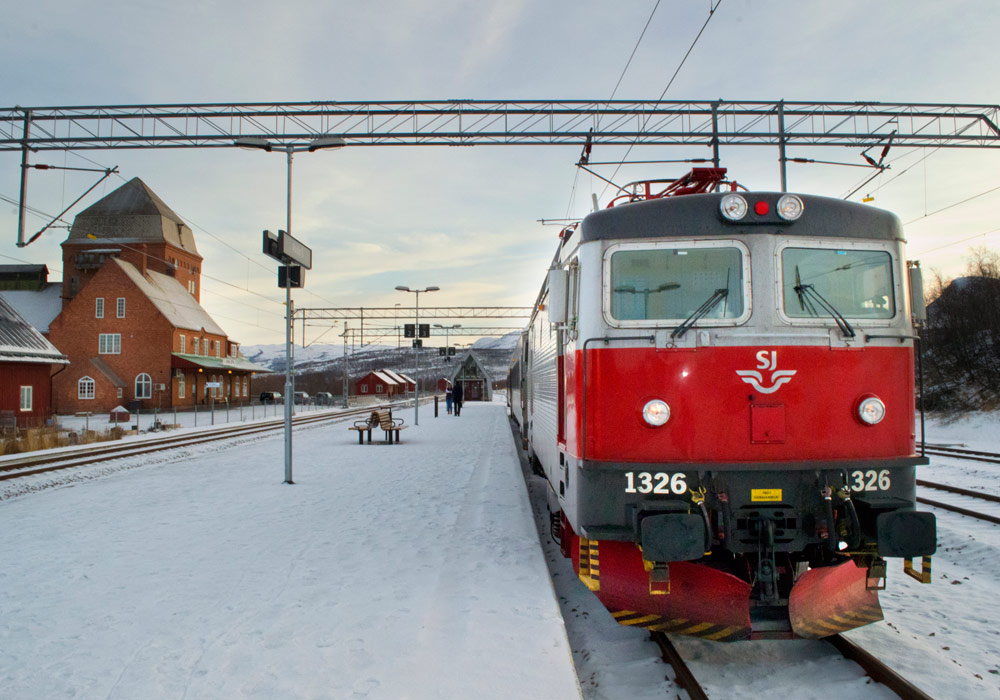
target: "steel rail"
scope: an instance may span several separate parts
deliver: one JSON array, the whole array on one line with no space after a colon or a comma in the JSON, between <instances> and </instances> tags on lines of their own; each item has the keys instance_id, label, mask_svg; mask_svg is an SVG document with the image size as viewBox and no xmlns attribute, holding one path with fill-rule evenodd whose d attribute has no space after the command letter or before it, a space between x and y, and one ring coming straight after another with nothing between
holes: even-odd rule
<instances>
[{"instance_id":1,"label":"steel rail","mask_svg":"<svg viewBox=\"0 0 1000 700\"><path fill-rule=\"evenodd\" d=\"M284 428L283 418L234 427L201 431L180 436L173 436L124 445L118 444L100 448L42 456L9 462L1 466L0 481L12 480L45 473L69 469L110 460L147 454L155 452L280 430ZM298 425L308 425L313 423L332 422L372 412L370 407L328 413L299 416L293 421Z\"/></svg>"},{"instance_id":2,"label":"steel rail","mask_svg":"<svg viewBox=\"0 0 1000 700\"><path fill-rule=\"evenodd\" d=\"M903 700L932 700L931 697L870 653L839 634L827 637L823 640L831 645L847 659L857 663L872 680L885 686ZM675 682L687 692L692 700L709 700L708 696L666 634L654 630L649 636L660 647L662 660L670 664L675 672Z\"/></svg>"},{"instance_id":3,"label":"steel rail","mask_svg":"<svg viewBox=\"0 0 1000 700\"><path fill-rule=\"evenodd\" d=\"M982 520L996 524L1000 524L1000 517L985 514L949 504L917 496L916 501L923 504L949 511L977 519Z\"/></svg>"},{"instance_id":4,"label":"steel rail","mask_svg":"<svg viewBox=\"0 0 1000 700\"><path fill-rule=\"evenodd\" d=\"M916 484L920 486L962 495L988 501L1000 503L1000 496L968 489L917 479Z\"/></svg>"},{"instance_id":5,"label":"steel rail","mask_svg":"<svg viewBox=\"0 0 1000 700\"><path fill-rule=\"evenodd\" d=\"M858 664L870 678L890 689L903 700L932 700L931 696L918 688L874 656L841 635L837 634L823 639L833 646L846 658Z\"/></svg>"},{"instance_id":6,"label":"steel rail","mask_svg":"<svg viewBox=\"0 0 1000 700\"><path fill-rule=\"evenodd\" d=\"M709 700L708 696L666 634L658 631L650 631L650 637L659 646L661 653L661 659L665 662L670 664L675 673L675 682L688 693L691 700Z\"/></svg>"},{"instance_id":7,"label":"steel rail","mask_svg":"<svg viewBox=\"0 0 1000 700\"><path fill-rule=\"evenodd\" d=\"M944 456L990 463L1000 463L1000 453L985 451L956 448L943 445L927 444L923 444L924 454L936 456Z\"/></svg>"}]
</instances>

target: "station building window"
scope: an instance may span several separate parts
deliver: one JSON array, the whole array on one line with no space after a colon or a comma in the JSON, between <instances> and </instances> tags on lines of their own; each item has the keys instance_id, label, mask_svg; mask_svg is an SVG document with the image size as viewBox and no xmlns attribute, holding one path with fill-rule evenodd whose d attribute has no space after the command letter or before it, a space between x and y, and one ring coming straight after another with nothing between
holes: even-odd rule
<instances>
[{"instance_id":1,"label":"station building window","mask_svg":"<svg viewBox=\"0 0 1000 700\"><path fill-rule=\"evenodd\" d=\"M152 398L152 383L150 375L147 373L140 373L135 380L135 399L147 399Z\"/></svg>"},{"instance_id":2,"label":"station building window","mask_svg":"<svg viewBox=\"0 0 1000 700\"><path fill-rule=\"evenodd\" d=\"M104 319L104 298L99 297L95 299L95 318L100 319Z\"/></svg>"},{"instance_id":3,"label":"station building window","mask_svg":"<svg viewBox=\"0 0 1000 700\"><path fill-rule=\"evenodd\" d=\"M85 400L91 400L95 398L95 380L87 375L78 380L78 399Z\"/></svg>"},{"instance_id":4,"label":"station building window","mask_svg":"<svg viewBox=\"0 0 1000 700\"><path fill-rule=\"evenodd\" d=\"M99 334L99 354L121 354L121 334Z\"/></svg>"}]
</instances>

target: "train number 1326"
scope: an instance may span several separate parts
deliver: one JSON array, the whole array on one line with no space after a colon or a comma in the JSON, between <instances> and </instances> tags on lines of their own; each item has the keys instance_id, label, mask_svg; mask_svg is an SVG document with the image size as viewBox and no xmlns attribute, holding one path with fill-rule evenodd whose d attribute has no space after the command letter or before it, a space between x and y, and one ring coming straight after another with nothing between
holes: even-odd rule
<instances>
[{"instance_id":1,"label":"train number 1326","mask_svg":"<svg viewBox=\"0 0 1000 700\"><path fill-rule=\"evenodd\" d=\"M632 494L636 493L645 494L651 493L668 495L672 494L677 495L683 494L687 491L686 476L683 472L671 474L663 472L654 473L644 472L626 472L626 484L625 493Z\"/></svg>"}]
</instances>

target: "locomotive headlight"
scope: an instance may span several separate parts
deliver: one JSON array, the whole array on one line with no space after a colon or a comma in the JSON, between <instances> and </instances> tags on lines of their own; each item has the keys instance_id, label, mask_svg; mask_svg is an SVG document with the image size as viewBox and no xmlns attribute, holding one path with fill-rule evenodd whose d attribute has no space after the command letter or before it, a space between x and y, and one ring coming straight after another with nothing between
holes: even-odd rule
<instances>
[{"instance_id":1,"label":"locomotive headlight","mask_svg":"<svg viewBox=\"0 0 1000 700\"><path fill-rule=\"evenodd\" d=\"M801 199L795 195L786 194L779 199L777 204L776 211L781 218L790 221L797 220L802 214L804 210L804 205Z\"/></svg>"},{"instance_id":2,"label":"locomotive headlight","mask_svg":"<svg viewBox=\"0 0 1000 700\"><path fill-rule=\"evenodd\" d=\"M747 214L748 208L747 202L741 195L734 193L727 193L720 200L720 210L723 216L732 221L737 221L742 219Z\"/></svg>"},{"instance_id":3,"label":"locomotive headlight","mask_svg":"<svg viewBox=\"0 0 1000 700\"><path fill-rule=\"evenodd\" d=\"M862 400L858 407L858 414L860 419L867 425L875 425L882 421L885 415L885 405L878 397L869 397Z\"/></svg>"},{"instance_id":4,"label":"locomotive headlight","mask_svg":"<svg viewBox=\"0 0 1000 700\"><path fill-rule=\"evenodd\" d=\"M642 413L644 419L650 426L657 427L664 425L670 419L670 408L666 402L657 399L647 402L643 408Z\"/></svg>"}]
</instances>

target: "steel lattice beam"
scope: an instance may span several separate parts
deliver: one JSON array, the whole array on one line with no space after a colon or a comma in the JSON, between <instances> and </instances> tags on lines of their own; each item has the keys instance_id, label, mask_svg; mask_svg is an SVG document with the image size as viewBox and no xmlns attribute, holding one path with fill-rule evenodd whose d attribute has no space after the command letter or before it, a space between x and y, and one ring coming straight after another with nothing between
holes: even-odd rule
<instances>
[{"instance_id":1,"label":"steel lattice beam","mask_svg":"<svg viewBox=\"0 0 1000 700\"><path fill-rule=\"evenodd\" d=\"M316 320L359 320L392 319L398 323L406 323L415 316L415 307L398 307L302 308L296 310L296 315L307 321ZM530 318L533 307L421 307L419 311L421 320L432 319L494 318Z\"/></svg>"},{"instance_id":2,"label":"steel lattice beam","mask_svg":"<svg viewBox=\"0 0 1000 700\"><path fill-rule=\"evenodd\" d=\"M958 148L1000 148L999 105L767 101L519 101L451 100L435 101L253 103L32 107L0 108L0 151L234 147L235 138L258 137L282 146L303 146L323 136L341 136L349 146L492 145L579 145L591 134L594 144L613 145L649 144L707 146L836 146L867 147L883 144L893 131L895 144L911 147Z\"/></svg>"}]
</instances>

